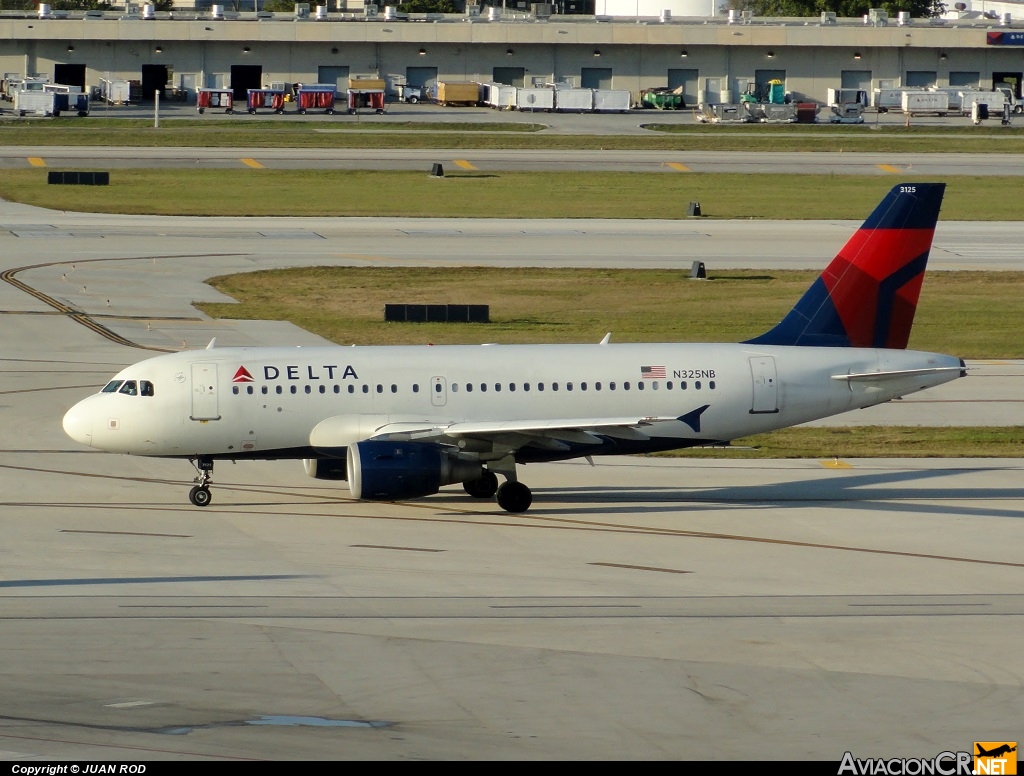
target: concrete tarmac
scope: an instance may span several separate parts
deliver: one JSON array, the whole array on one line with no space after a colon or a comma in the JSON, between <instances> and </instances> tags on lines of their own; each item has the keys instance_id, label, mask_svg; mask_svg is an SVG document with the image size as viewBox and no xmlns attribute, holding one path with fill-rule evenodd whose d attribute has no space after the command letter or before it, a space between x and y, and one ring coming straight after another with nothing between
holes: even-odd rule
<instances>
[{"instance_id":1,"label":"concrete tarmac","mask_svg":"<svg viewBox=\"0 0 1024 776\"><path fill-rule=\"evenodd\" d=\"M370 220L260 220L257 239L250 223L86 217L0 203L1 426L0 472L0 759L28 764L208 760L840 760L847 750L857 757L933 757L943 751L970 751L974 741L1019 740L1024 666L1017 646L1023 613L1024 464L1019 459L751 461L627 458L526 466L520 474L536 494L532 511L516 517L449 487L436 496L400 504L352 502L343 484L308 479L297 461L217 464L210 507L197 509L186 500L192 472L189 464L90 452L65 437L59 423L65 409L152 348L203 347L212 335L222 344L308 344L316 338L288 324L208 321L189 303L217 297L201 280L214 274L305 263L466 263L489 255L510 266L509 223L375 223ZM1023 394L1021 363L983 364L972 377L885 409L909 422L1013 423ZM585 259L595 245L635 246L621 224L518 223L524 253L543 245L541 263L615 262L610 246ZM86 314L135 346L118 345L52 303ZM733 240L736 230L676 242L713 246ZM849 224L821 225L819 247L831 242ZM788 237L791 247L802 245L803 224ZM687 249L673 260L688 268ZM817 267L832 253L817 250Z\"/></svg>"}]
</instances>

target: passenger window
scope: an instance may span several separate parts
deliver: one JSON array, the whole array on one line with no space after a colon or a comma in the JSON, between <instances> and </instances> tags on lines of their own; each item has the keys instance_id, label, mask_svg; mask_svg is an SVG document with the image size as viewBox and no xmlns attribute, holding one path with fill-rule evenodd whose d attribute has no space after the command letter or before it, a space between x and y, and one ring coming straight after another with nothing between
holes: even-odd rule
<instances>
[{"instance_id":1,"label":"passenger window","mask_svg":"<svg viewBox=\"0 0 1024 776\"><path fill-rule=\"evenodd\" d=\"M307 395L311 393L311 386L307 384L306 386L305 384L304 390Z\"/></svg>"},{"instance_id":2,"label":"passenger window","mask_svg":"<svg viewBox=\"0 0 1024 776\"><path fill-rule=\"evenodd\" d=\"M368 394L370 390L368 385L364 384L363 386L362 384L362 393L367 394Z\"/></svg>"},{"instance_id":3,"label":"passenger window","mask_svg":"<svg viewBox=\"0 0 1024 776\"><path fill-rule=\"evenodd\" d=\"M276 393L278 394L282 394L283 392L283 387L279 385L277 386L276 387Z\"/></svg>"},{"instance_id":4,"label":"passenger window","mask_svg":"<svg viewBox=\"0 0 1024 776\"><path fill-rule=\"evenodd\" d=\"M709 381L708 385L709 389L714 390L716 386L716 385L715 381Z\"/></svg>"},{"instance_id":5,"label":"passenger window","mask_svg":"<svg viewBox=\"0 0 1024 776\"><path fill-rule=\"evenodd\" d=\"M235 396L239 394L239 388L236 384L236 386L232 386L232 392Z\"/></svg>"},{"instance_id":6,"label":"passenger window","mask_svg":"<svg viewBox=\"0 0 1024 776\"><path fill-rule=\"evenodd\" d=\"M340 385L336 384L333 386L333 390L335 394L339 394L340 392Z\"/></svg>"},{"instance_id":7,"label":"passenger window","mask_svg":"<svg viewBox=\"0 0 1024 776\"><path fill-rule=\"evenodd\" d=\"M680 384L680 389L682 390L686 390L687 388L687 382L685 381L681 381Z\"/></svg>"},{"instance_id":8,"label":"passenger window","mask_svg":"<svg viewBox=\"0 0 1024 776\"><path fill-rule=\"evenodd\" d=\"M381 384L377 384L376 387L376 392L379 394L383 393L383 387Z\"/></svg>"},{"instance_id":9,"label":"passenger window","mask_svg":"<svg viewBox=\"0 0 1024 776\"><path fill-rule=\"evenodd\" d=\"M551 387L552 391L556 391L556 393L559 389L559 385L557 382L553 382Z\"/></svg>"},{"instance_id":10,"label":"passenger window","mask_svg":"<svg viewBox=\"0 0 1024 776\"><path fill-rule=\"evenodd\" d=\"M417 393L419 392L419 388L418 384L414 384L413 383L412 388L413 393Z\"/></svg>"},{"instance_id":11,"label":"passenger window","mask_svg":"<svg viewBox=\"0 0 1024 776\"><path fill-rule=\"evenodd\" d=\"M595 382L595 390L600 391L601 389L601 383L599 382Z\"/></svg>"},{"instance_id":12,"label":"passenger window","mask_svg":"<svg viewBox=\"0 0 1024 776\"><path fill-rule=\"evenodd\" d=\"M639 391L645 390L646 385L642 382L641 382L637 384L637 390L641 390Z\"/></svg>"},{"instance_id":13,"label":"passenger window","mask_svg":"<svg viewBox=\"0 0 1024 776\"><path fill-rule=\"evenodd\" d=\"M523 388L523 390L528 392L530 389L530 384L528 383L524 383Z\"/></svg>"},{"instance_id":14,"label":"passenger window","mask_svg":"<svg viewBox=\"0 0 1024 776\"><path fill-rule=\"evenodd\" d=\"M486 383L481 383L480 386L480 391L482 392L486 392L487 388L487 387Z\"/></svg>"},{"instance_id":15,"label":"passenger window","mask_svg":"<svg viewBox=\"0 0 1024 776\"><path fill-rule=\"evenodd\" d=\"M129 381L125 381L121 388L119 392L124 394L133 396L137 394L137 385L136 381L131 380Z\"/></svg>"},{"instance_id":16,"label":"passenger window","mask_svg":"<svg viewBox=\"0 0 1024 776\"><path fill-rule=\"evenodd\" d=\"M580 386L580 390L585 391L587 390L587 383L585 382L581 382Z\"/></svg>"},{"instance_id":17,"label":"passenger window","mask_svg":"<svg viewBox=\"0 0 1024 776\"><path fill-rule=\"evenodd\" d=\"M629 383L628 381L623 383L623 390L627 391L630 390L630 381Z\"/></svg>"},{"instance_id":18,"label":"passenger window","mask_svg":"<svg viewBox=\"0 0 1024 776\"><path fill-rule=\"evenodd\" d=\"M467 383L465 387L466 391L468 392L472 392L473 388L472 384L471 383Z\"/></svg>"},{"instance_id":19,"label":"passenger window","mask_svg":"<svg viewBox=\"0 0 1024 776\"><path fill-rule=\"evenodd\" d=\"M565 387L566 391L572 391L573 389L573 383L571 382L567 382Z\"/></svg>"},{"instance_id":20,"label":"passenger window","mask_svg":"<svg viewBox=\"0 0 1024 776\"><path fill-rule=\"evenodd\" d=\"M516 388L514 383L510 383L508 387L510 392L514 392Z\"/></svg>"},{"instance_id":21,"label":"passenger window","mask_svg":"<svg viewBox=\"0 0 1024 776\"><path fill-rule=\"evenodd\" d=\"M495 383L494 388L495 392L500 392L501 390L501 384L499 383Z\"/></svg>"},{"instance_id":22,"label":"passenger window","mask_svg":"<svg viewBox=\"0 0 1024 776\"><path fill-rule=\"evenodd\" d=\"M659 385L657 381L656 381L651 384L652 390L657 390L659 389Z\"/></svg>"},{"instance_id":23,"label":"passenger window","mask_svg":"<svg viewBox=\"0 0 1024 776\"><path fill-rule=\"evenodd\" d=\"M142 396L150 397L154 396L154 387L153 383L147 380L141 380L140 383L140 390Z\"/></svg>"},{"instance_id":24,"label":"passenger window","mask_svg":"<svg viewBox=\"0 0 1024 776\"><path fill-rule=\"evenodd\" d=\"M355 391L355 386L349 383L348 388L348 393L352 395Z\"/></svg>"},{"instance_id":25,"label":"passenger window","mask_svg":"<svg viewBox=\"0 0 1024 776\"><path fill-rule=\"evenodd\" d=\"M290 393L294 395L295 394L297 393L297 386L293 385L291 386L290 387Z\"/></svg>"},{"instance_id":26,"label":"passenger window","mask_svg":"<svg viewBox=\"0 0 1024 776\"><path fill-rule=\"evenodd\" d=\"M254 387L251 385L247 386L246 387L246 392L249 396L254 394Z\"/></svg>"},{"instance_id":27,"label":"passenger window","mask_svg":"<svg viewBox=\"0 0 1024 776\"><path fill-rule=\"evenodd\" d=\"M537 390L542 392L543 390L544 392L544 383L542 382L537 384Z\"/></svg>"},{"instance_id":28,"label":"passenger window","mask_svg":"<svg viewBox=\"0 0 1024 776\"><path fill-rule=\"evenodd\" d=\"M673 385L672 381L667 381L666 384L666 390L672 390L673 386Z\"/></svg>"},{"instance_id":29,"label":"passenger window","mask_svg":"<svg viewBox=\"0 0 1024 776\"><path fill-rule=\"evenodd\" d=\"M326 386L321 384L319 387L319 393L321 394L325 394L326 392Z\"/></svg>"},{"instance_id":30,"label":"passenger window","mask_svg":"<svg viewBox=\"0 0 1024 776\"><path fill-rule=\"evenodd\" d=\"M268 387L264 385L264 386L261 387L261 393L265 395L268 394Z\"/></svg>"},{"instance_id":31,"label":"passenger window","mask_svg":"<svg viewBox=\"0 0 1024 776\"><path fill-rule=\"evenodd\" d=\"M458 391L458 384L453 382L451 385L451 391L454 393Z\"/></svg>"},{"instance_id":32,"label":"passenger window","mask_svg":"<svg viewBox=\"0 0 1024 776\"><path fill-rule=\"evenodd\" d=\"M108 383L100 392L108 393L117 392L123 383L123 381L119 380L115 380Z\"/></svg>"},{"instance_id":33,"label":"passenger window","mask_svg":"<svg viewBox=\"0 0 1024 776\"><path fill-rule=\"evenodd\" d=\"M699 381L695 381L694 386L695 390L700 390L701 388L701 382Z\"/></svg>"},{"instance_id":34,"label":"passenger window","mask_svg":"<svg viewBox=\"0 0 1024 776\"><path fill-rule=\"evenodd\" d=\"M393 394L397 393L398 387L397 389L397 385L393 384L390 387L392 395Z\"/></svg>"},{"instance_id":35,"label":"passenger window","mask_svg":"<svg viewBox=\"0 0 1024 776\"><path fill-rule=\"evenodd\" d=\"M615 391L616 387L616 383L613 381L609 383L609 390Z\"/></svg>"}]
</instances>

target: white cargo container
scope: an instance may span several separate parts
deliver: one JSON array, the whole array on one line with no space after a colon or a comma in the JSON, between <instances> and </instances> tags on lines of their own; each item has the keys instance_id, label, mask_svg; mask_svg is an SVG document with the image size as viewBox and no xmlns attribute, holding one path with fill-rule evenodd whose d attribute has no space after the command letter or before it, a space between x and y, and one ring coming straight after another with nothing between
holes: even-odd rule
<instances>
[{"instance_id":1,"label":"white cargo container","mask_svg":"<svg viewBox=\"0 0 1024 776\"><path fill-rule=\"evenodd\" d=\"M555 88L555 107L556 111L564 111L589 112L593 110L593 90L589 89L575 88Z\"/></svg>"},{"instance_id":2,"label":"white cargo container","mask_svg":"<svg viewBox=\"0 0 1024 776\"><path fill-rule=\"evenodd\" d=\"M130 103L130 91L131 85L128 80L118 79L100 79L100 93L101 99L109 105L119 104L124 105Z\"/></svg>"},{"instance_id":3,"label":"white cargo container","mask_svg":"<svg viewBox=\"0 0 1024 776\"><path fill-rule=\"evenodd\" d=\"M30 113L43 116L54 116L56 111L57 94L51 91L33 90L23 90L15 93L13 101L13 112L20 117Z\"/></svg>"},{"instance_id":4,"label":"white cargo container","mask_svg":"<svg viewBox=\"0 0 1024 776\"><path fill-rule=\"evenodd\" d=\"M518 88L516 98L516 107L521 111L535 111L539 110L550 111L554 109L554 89L546 87L539 87L537 88Z\"/></svg>"},{"instance_id":5,"label":"white cargo container","mask_svg":"<svg viewBox=\"0 0 1024 776\"><path fill-rule=\"evenodd\" d=\"M593 91L594 101L594 111L601 111L610 112L615 111L622 112L626 112L630 110L632 103L631 91L624 90L597 89Z\"/></svg>"},{"instance_id":6,"label":"white cargo container","mask_svg":"<svg viewBox=\"0 0 1024 776\"><path fill-rule=\"evenodd\" d=\"M491 83L487 85L487 94L486 103L491 107L496 109L509 110L517 107L517 87L510 85L498 83Z\"/></svg>"},{"instance_id":7,"label":"white cargo container","mask_svg":"<svg viewBox=\"0 0 1024 776\"><path fill-rule=\"evenodd\" d=\"M902 95L908 89L897 87L899 88L873 89L873 95L872 106L879 112L886 112L890 110L902 110Z\"/></svg>"},{"instance_id":8,"label":"white cargo container","mask_svg":"<svg viewBox=\"0 0 1024 776\"><path fill-rule=\"evenodd\" d=\"M959 111L964 115L971 115L974 104L987 104L990 115L1001 114L1007 98L1005 92L998 90L994 91L984 90L964 90L959 92L960 100Z\"/></svg>"},{"instance_id":9,"label":"white cargo container","mask_svg":"<svg viewBox=\"0 0 1024 776\"><path fill-rule=\"evenodd\" d=\"M948 93L936 91L905 91L901 99L901 109L906 114L914 115L926 113L945 115L948 111Z\"/></svg>"}]
</instances>

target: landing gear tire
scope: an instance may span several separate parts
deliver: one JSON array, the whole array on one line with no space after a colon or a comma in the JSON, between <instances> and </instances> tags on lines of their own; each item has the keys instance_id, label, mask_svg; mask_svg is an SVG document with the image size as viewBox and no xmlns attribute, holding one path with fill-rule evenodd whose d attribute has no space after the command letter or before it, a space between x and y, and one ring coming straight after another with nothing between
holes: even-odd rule
<instances>
[{"instance_id":1,"label":"landing gear tire","mask_svg":"<svg viewBox=\"0 0 1024 776\"><path fill-rule=\"evenodd\" d=\"M482 499L488 499L494 496L498 488L497 476L492 472L485 470L479 479L464 482L463 486L467 494L475 498Z\"/></svg>"},{"instance_id":2,"label":"landing gear tire","mask_svg":"<svg viewBox=\"0 0 1024 776\"><path fill-rule=\"evenodd\" d=\"M192 504L198 507L205 507L211 502L212 498L209 488L204 486L194 486L189 493L189 498Z\"/></svg>"},{"instance_id":3,"label":"landing gear tire","mask_svg":"<svg viewBox=\"0 0 1024 776\"><path fill-rule=\"evenodd\" d=\"M521 513L527 511L532 503L532 494L528 487L517 481L513 482L509 481L501 485L497 490L497 504L506 511L514 513Z\"/></svg>"}]
</instances>

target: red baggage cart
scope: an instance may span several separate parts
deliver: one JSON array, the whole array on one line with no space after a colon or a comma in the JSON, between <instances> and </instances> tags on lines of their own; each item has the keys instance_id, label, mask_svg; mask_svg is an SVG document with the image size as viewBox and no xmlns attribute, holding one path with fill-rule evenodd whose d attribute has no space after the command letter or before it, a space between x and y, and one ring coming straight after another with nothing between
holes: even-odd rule
<instances>
[{"instance_id":1,"label":"red baggage cart","mask_svg":"<svg viewBox=\"0 0 1024 776\"><path fill-rule=\"evenodd\" d=\"M299 84L296 93L296 100L299 114L304 114L311 109L323 109L328 114L335 114L334 106L337 95L337 86L332 84L317 84L309 85Z\"/></svg>"},{"instance_id":2,"label":"red baggage cart","mask_svg":"<svg viewBox=\"0 0 1024 776\"><path fill-rule=\"evenodd\" d=\"M352 114L356 113L359 108L369 108L380 114L385 113L385 93L383 89L368 89L350 88L348 91L348 113Z\"/></svg>"},{"instance_id":3,"label":"red baggage cart","mask_svg":"<svg viewBox=\"0 0 1024 776\"><path fill-rule=\"evenodd\" d=\"M266 108L272 110L278 114L283 113L284 107L284 92L279 90L265 89L249 89L247 92L247 109L250 114L256 114L257 110L261 108Z\"/></svg>"},{"instance_id":4,"label":"red baggage cart","mask_svg":"<svg viewBox=\"0 0 1024 776\"><path fill-rule=\"evenodd\" d=\"M207 108L223 108L225 113L229 114L233 113L233 91L230 89L208 88L203 87L197 90L197 109L201 115Z\"/></svg>"}]
</instances>

